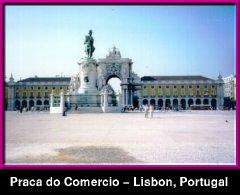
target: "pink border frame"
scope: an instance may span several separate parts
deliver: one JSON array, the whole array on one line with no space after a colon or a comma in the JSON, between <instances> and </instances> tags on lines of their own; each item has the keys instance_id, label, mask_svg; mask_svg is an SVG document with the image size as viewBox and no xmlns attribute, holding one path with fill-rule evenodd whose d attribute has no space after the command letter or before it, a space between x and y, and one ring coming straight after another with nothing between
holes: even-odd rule
<instances>
[{"instance_id":1,"label":"pink border frame","mask_svg":"<svg viewBox=\"0 0 240 195\"><path fill-rule=\"evenodd\" d=\"M0 77L1 78L0 91L1 95L0 100L0 109L1 107L0 116L0 169L240 169L239 148L239 130L240 124L239 111L240 107L239 102L239 73L240 75L239 68L239 27L240 4L239 0L0 0L0 27L1 31L0 36L0 58L1 62ZM7 4L81 4L86 4L121 4L141 4L139 3L146 4L177 4L175 3L184 4L219 4L223 3L228 4L236 4L236 79L237 77L236 86L237 86L236 93L237 100L236 103L236 165L4 165L4 158L3 154L4 148L4 103L3 104L4 98L4 44L4 5Z\"/></svg>"}]
</instances>

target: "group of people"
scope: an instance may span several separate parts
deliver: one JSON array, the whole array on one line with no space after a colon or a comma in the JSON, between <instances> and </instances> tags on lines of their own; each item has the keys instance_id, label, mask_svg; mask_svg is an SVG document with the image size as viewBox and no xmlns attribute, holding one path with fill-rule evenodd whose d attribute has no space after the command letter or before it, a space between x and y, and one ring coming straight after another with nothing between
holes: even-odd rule
<instances>
[{"instance_id":1,"label":"group of people","mask_svg":"<svg viewBox=\"0 0 240 195\"><path fill-rule=\"evenodd\" d=\"M144 109L145 117L145 118L149 118L149 114L151 119L152 117L153 119L154 106L152 105L145 105Z\"/></svg>"}]
</instances>

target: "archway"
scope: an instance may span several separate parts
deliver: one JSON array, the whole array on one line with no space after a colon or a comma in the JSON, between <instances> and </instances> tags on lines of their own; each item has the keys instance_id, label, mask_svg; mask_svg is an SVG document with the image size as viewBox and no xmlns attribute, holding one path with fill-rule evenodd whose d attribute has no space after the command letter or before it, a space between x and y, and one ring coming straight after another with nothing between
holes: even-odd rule
<instances>
[{"instance_id":1,"label":"archway","mask_svg":"<svg viewBox=\"0 0 240 195\"><path fill-rule=\"evenodd\" d=\"M200 99L196 99L196 105L200 105L201 104L201 100Z\"/></svg>"},{"instance_id":2,"label":"archway","mask_svg":"<svg viewBox=\"0 0 240 195\"><path fill-rule=\"evenodd\" d=\"M49 100L44 100L44 104L45 106L49 106Z\"/></svg>"},{"instance_id":3,"label":"archway","mask_svg":"<svg viewBox=\"0 0 240 195\"><path fill-rule=\"evenodd\" d=\"M29 101L29 105L30 109L32 107L34 107L34 101L32 100Z\"/></svg>"},{"instance_id":4,"label":"archway","mask_svg":"<svg viewBox=\"0 0 240 195\"><path fill-rule=\"evenodd\" d=\"M216 99L212 99L211 101L211 105L214 110L216 110L217 106L217 100Z\"/></svg>"},{"instance_id":5,"label":"archway","mask_svg":"<svg viewBox=\"0 0 240 195\"><path fill-rule=\"evenodd\" d=\"M21 101L17 100L15 102L15 107L17 110L20 109L20 102Z\"/></svg>"},{"instance_id":6,"label":"archway","mask_svg":"<svg viewBox=\"0 0 240 195\"><path fill-rule=\"evenodd\" d=\"M181 104L181 108L185 110L186 108L186 100L185 99L181 99L180 104Z\"/></svg>"},{"instance_id":7,"label":"archway","mask_svg":"<svg viewBox=\"0 0 240 195\"><path fill-rule=\"evenodd\" d=\"M178 99L173 99L173 106L175 109L178 108Z\"/></svg>"},{"instance_id":8,"label":"archway","mask_svg":"<svg viewBox=\"0 0 240 195\"><path fill-rule=\"evenodd\" d=\"M121 98L120 98L122 93L121 90L121 80L115 75L110 76L107 80L107 84L110 85L114 93L109 98L110 103L109 101L108 103L113 106L117 106L120 105L120 102L119 102Z\"/></svg>"},{"instance_id":9,"label":"archway","mask_svg":"<svg viewBox=\"0 0 240 195\"><path fill-rule=\"evenodd\" d=\"M156 103L155 99L151 99L150 102L150 104L154 106L155 108L155 103Z\"/></svg>"},{"instance_id":10,"label":"archway","mask_svg":"<svg viewBox=\"0 0 240 195\"><path fill-rule=\"evenodd\" d=\"M121 55L120 51L115 47L113 47L106 56L106 58L102 58L98 60L97 72L98 74L97 84L99 89L102 89L108 83L111 78L115 77L119 78L122 82L121 84L122 94L122 105L124 106L128 106L133 105L133 98L134 94L133 92L134 88L133 85L135 78L141 79L138 76L132 72L132 65L133 63L131 59L127 58L122 58Z\"/></svg>"},{"instance_id":11,"label":"archway","mask_svg":"<svg viewBox=\"0 0 240 195\"><path fill-rule=\"evenodd\" d=\"M22 107L26 108L27 106L27 102L28 101L24 100L22 102Z\"/></svg>"},{"instance_id":12,"label":"archway","mask_svg":"<svg viewBox=\"0 0 240 195\"><path fill-rule=\"evenodd\" d=\"M42 105L42 101L41 100L37 100L36 105L41 106Z\"/></svg>"},{"instance_id":13,"label":"archway","mask_svg":"<svg viewBox=\"0 0 240 195\"><path fill-rule=\"evenodd\" d=\"M189 99L188 102L188 107L192 107L190 106L193 105L193 99Z\"/></svg>"},{"instance_id":14,"label":"archway","mask_svg":"<svg viewBox=\"0 0 240 195\"><path fill-rule=\"evenodd\" d=\"M160 110L163 106L163 100L162 99L158 99L158 106Z\"/></svg>"},{"instance_id":15,"label":"archway","mask_svg":"<svg viewBox=\"0 0 240 195\"><path fill-rule=\"evenodd\" d=\"M203 102L204 105L208 105L209 104L209 100L208 99L204 99Z\"/></svg>"},{"instance_id":16,"label":"archway","mask_svg":"<svg viewBox=\"0 0 240 195\"><path fill-rule=\"evenodd\" d=\"M146 99L143 100L143 105L147 105L148 104L148 100Z\"/></svg>"},{"instance_id":17,"label":"archway","mask_svg":"<svg viewBox=\"0 0 240 195\"><path fill-rule=\"evenodd\" d=\"M168 108L172 107L171 106L171 104L170 99L166 99L165 103L165 107Z\"/></svg>"},{"instance_id":18,"label":"archway","mask_svg":"<svg viewBox=\"0 0 240 195\"><path fill-rule=\"evenodd\" d=\"M133 106L134 108L138 108L139 106L139 97L135 96L133 98Z\"/></svg>"}]
</instances>

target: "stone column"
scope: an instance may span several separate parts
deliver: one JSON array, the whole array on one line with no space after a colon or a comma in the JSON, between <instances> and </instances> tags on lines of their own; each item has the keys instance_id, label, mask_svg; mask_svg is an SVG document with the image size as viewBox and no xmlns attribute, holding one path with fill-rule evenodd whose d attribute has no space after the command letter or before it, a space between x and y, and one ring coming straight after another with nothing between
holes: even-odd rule
<instances>
[{"instance_id":1,"label":"stone column","mask_svg":"<svg viewBox=\"0 0 240 195\"><path fill-rule=\"evenodd\" d=\"M186 106L186 111L189 107L188 106L188 98L185 98Z\"/></svg>"},{"instance_id":2,"label":"stone column","mask_svg":"<svg viewBox=\"0 0 240 195\"><path fill-rule=\"evenodd\" d=\"M129 103L129 92L127 88L126 90L126 104L128 107Z\"/></svg>"},{"instance_id":3,"label":"stone column","mask_svg":"<svg viewBox=\"0 0 240 195\"><path fill-rule=\"evenodd\" d=\"M101 106L103 106L103 95L101 95Z\"/></svg>"},{"instance_id":4,"label":"stone column","mask_svg":"<svg viewBox=\"0 0 240 195\"><path fill-rule=\"evenodd\" d=\"M133 105L133 93L131 89L130 94L130 105Z\"/></svg>"},{"instance_id":5,"label":"stone column","mask_svg":"<svg viewBox=\"0 0 240 195\"><path fill-rule=\"evenodd\" d=\"M109 94L105 93L104 93L103 97L104 95L103 100L103 109L105 113L107 106L108 108L108 95Z\"/></svg>"},{"instance_id":6,"label":"stone column","mask_svg":"<svg viewBox=\"0 0 240 195\"><path fill-rule=\"evenodd\" d=\"M64 94L63 91L61 91L60 96L60 107L62 114L64 112L65 102Z\"/></svg>"},{"instance_id":7,"label":"stone column","mask_svg":"<svg viewBox=\"0 0 240 195\"><path fill-rule=\"evenodd\" d=\"M126 106L126 89L122 90L124 91L123 97L124 95L124 102L123 100L124 104L123 102L124 106Z\"/></svg>"},{"instance_id":8,"label":"stone column","mask_svg":"<svg viewBox=\"0 0 240 195\"><path fill-rule=\"evenodd\" d=\"M50 107L53 107L54 105L54 98L53 91L50 95Z\"/></svg>"}]
</instances>

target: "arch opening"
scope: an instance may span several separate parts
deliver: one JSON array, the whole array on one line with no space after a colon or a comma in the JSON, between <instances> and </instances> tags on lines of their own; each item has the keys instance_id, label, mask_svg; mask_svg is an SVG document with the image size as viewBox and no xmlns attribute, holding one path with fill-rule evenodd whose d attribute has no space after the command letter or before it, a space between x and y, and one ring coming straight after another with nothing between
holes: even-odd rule
<instances>
[{"instance_id":1,"label":"arch opening","mask_svg":"<svg viewBox=\"0 0 240 195\"><path fill-rule=\"evenodd\" d=\"M20 102L21 101L17 100L15 102L15 107L18 111L20 108Z\"/></svg>"},{"instance_id":2,"label":"arch opening","mask_svg":"<svg viewBox=\"0 0 240 195\"><path fill-rule=\"evenodd\" d=\"M148 104L148 100L146 99L143 100L143 105L147 105Z\"/></svg>"},{"instance_id":3,"label":"arch opening","mask_svg":"<svg viewBox=\"0 0 240 195\"><path fill-rule=\"evenodd\" d=\"M108 97L108 104L112 106L118 106L120 102L117 102L120 100L121 92L122 94L121 89L121 81L118 76L114 75L110 76L107 80L107 84L110 85L113 91L113 94L112 95Z\"/></svg>"},{"instance_id":4,"label":"arch opening","mask_svg":"<svg viewBox=\"0 0 240 195\"><path fill-rule=\"evenodd\" d=\"M34 101L32 100L29 101L29 105L30 109L32 107L34 107Z\"/></svg>"},{"instance_id":5,"label":"arch opening","mask_svg":"<svg viewBox=\"0 0 240 195\"><path fill-rule=\"evenodd\" d=\"M160 99L158 101L158 107L160 110L163 106L163 101L164 100Z\"/></svg>"},{"instance_id":6,"label":"arch opening","mask_svg":"<svg viewBox=\"0 0 240 195\"><path fill-rule=\"evenodd\" d=\"M184 111L186 108L186 100L185 99L181 99L180 103L181 105L181 107Z\"/></svg>"},{"instance_id":7,"label":"arch opening","mask_svg":"<svg viewBox=\"0 0 240 195\"><path fill-rule=\"evenodd\" d=\"M211 106L213 110L216 110L217 108L217 100L216 99L212 99L211 102Z\"/></svg>"},{"instance_id":8,"label":"arch opening","mask_svg":"<svg viewBox=\"0 0 240 195\"><path fill-rule=\"evenodd\" d=\"M22 107L26 108L27 106L27 102L28 101L24 100L22 102Z\"/></svg>"},{"instance_id":9,"label":"arch opening","mask_svg":"<svg viewBox=\"0 0 240 195\"><path fill-rule=\"evenodd\" d=\"M188 102L188 107L192 107L190 106L193 105L193 99L189 99Z\"/></svg>"}]
</instances>

